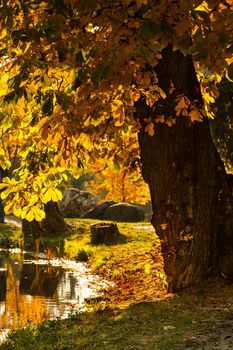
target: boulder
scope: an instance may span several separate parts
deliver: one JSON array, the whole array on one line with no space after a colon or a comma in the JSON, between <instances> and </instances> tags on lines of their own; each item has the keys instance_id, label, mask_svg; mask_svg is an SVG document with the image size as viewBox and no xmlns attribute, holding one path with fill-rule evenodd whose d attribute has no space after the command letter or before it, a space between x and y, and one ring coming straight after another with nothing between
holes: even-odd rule
<instances>
[{"instance_id":1,"label":"boulder","mask_svg":"<svg viewBox=\"0 0 233 350\"><path fill-rule=\"evenodd\" d=\"M96 219L103 220L106 209L111 206L117 203L113 201L106 201L98 205L94 208L86 212L82 217L85 218Z\"/></svg>"},{"instance_id":2,"label":"boulder","mask_svg":"<svg viewBox=\"0 0 233 350\"><path fill-rule=\"evenodd\" d=\"M61 212L65 218L81 218L84 213L93 208L97 205L98 201L96 197L87 191L81 191L77 189L73 188L69 188L64 191L62 200L59 203L59 207Z\"/></svg>"},{"instance_id":3,"label":"boulder","mask_svg":"<svg viewBox=\"0 0 233 350\"><path fill-rule=\"evenodd\" d=\"M119 203L108 207L105 211L103 220L108 220L122 222L137 222L144 221L145 217L145 213L144 212L139 206L130 204L128 203Z\"/></svg>"}]
</instances>

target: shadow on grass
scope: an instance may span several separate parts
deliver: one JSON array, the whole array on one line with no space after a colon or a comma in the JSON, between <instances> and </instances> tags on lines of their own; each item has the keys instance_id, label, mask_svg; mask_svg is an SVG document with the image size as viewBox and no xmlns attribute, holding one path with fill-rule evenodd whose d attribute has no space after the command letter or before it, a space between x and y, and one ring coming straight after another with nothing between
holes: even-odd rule
<instances>
[{"instance_id":1,"label":"shadow on grass","mask_svg":"<svg viewBox=\"0 0 233 350\"><path fill-rule=\"evenodd\" d=\"M211 345L216 340L217 328L224 328L223 320L228 321L233 309L232 307L233 292L230 287L228 295L223 298L214 300L218 303L218 310L212 299L215 294L213 292L205 294L201 291L185 295L171 299L148 303L141 303L133 305L126 309L105 310L86 313L75 315L67 320L51 321L38 326L32 325L25 329L16 332L11 335L8 344L0 345L0 350L63 350L67 349L78 350L91 350L95 349L102 350L151 350L208 349L212 349ZM231 307L226 310L226 300ZM100 307L98 303L95 308Z\"/></svg>"}]
</instances>

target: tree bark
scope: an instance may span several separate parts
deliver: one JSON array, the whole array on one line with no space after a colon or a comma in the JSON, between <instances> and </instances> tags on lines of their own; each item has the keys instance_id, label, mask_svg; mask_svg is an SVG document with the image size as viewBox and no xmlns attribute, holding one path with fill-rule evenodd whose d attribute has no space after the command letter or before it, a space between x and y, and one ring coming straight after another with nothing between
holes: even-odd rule
<instances>
[{"instance_id":1,"label":"tree bark","mask_svg":"<svg viewBox=\"0 0 233 350\"><path fill-rule=\"evenodd\" d=\"M148 184L150 189L153 211L152 223L160 239L162 252L164 259L164 267L168 282L168 291L175 291L194 284L206 278L208 272L216 269L228 277L233 277L233 210L232 197L225 170L211 137L208 120L206 118L201 122L191 123L189 117L180 116L176 118L176 124L171 127L161 123L155 124L154 136L149 136L145 129L146 123L143 118L151 117L153 122L155 115L175 116L176 96L182 93L201 107L203 103L199 85L191 57L183 54L169 47L163 50L161 59L156 67L159 85L167 95L166 99L158 101L153 109L147 106L144 100L140 100L136 106L136 116L142 125L139 134L139 141L144 179ZM175 89L173 93L169 95L170 84L172 80Z\"/></svg>"},{"instance_id":2,"label":"tree bark","mask_svg":"<svg viewBox=\"0 0 233 350\"><path fill-rule=\"evenodd\" d=\"M30 236L36 239L42 236L53 236L65 234L69 231L69 225L65 221L60 211L57 203L51 201L45 204L45 213L46 215L42 222L38 222L34 219L31 223L24 219L22 223L22 230L26 238Z\"/></svg>"}]
</instances>

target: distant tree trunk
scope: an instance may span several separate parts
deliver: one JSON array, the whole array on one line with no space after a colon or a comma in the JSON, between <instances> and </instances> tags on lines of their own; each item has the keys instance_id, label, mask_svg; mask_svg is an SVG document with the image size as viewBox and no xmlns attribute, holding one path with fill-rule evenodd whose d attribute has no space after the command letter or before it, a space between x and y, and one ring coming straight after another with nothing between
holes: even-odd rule
<instances>
[{"instance_id":1,"label":"distant tree trunk","mask_svg":"<svg viewBox=\"0 0 233 350\"><path fill-rule=\"evenodd\" d=\"M154 112L141 100L137 105L137 116L141 124L139 139L144 180L148 183L150 189L153 211L152 223L160 239L165 271L168 278L169 290L175 291L194 284L204 279L209 271L217 269L228 277L233 277L233 210L232 197L224 167L210 135L208 120L201 122L190 123L189 117L177 116L175 125L171 127L161 123L155 124L154 136L149 136L145 129L146 123L143 118L154 117ZM198 81L191 57L185 56L178 51L173 51L170 46L162 52L162 58L156 68L159 84L168 96L165 100L159 100L155 109L156 113L175 117L175 97L183 92L191 100L197 100L201 108L202 98ZM173 94L169 95L170 84L172 80L175 90Z\"/></svg>"},{"instance_id":2,"label":"distant tree trunk","mask_svg":"<svg viewBox=\"0 0 233 350\"><path fill-rule=\"evenodd\" d=\"M41 226L46 235L58 235L66 233L68 230L69 226L65 221L63 216L59 208L57 203L51 201L45 204L45 210L46 216L44 220L42 220Z\"/></svg>"},{"instance_id":3,"label":"distant tree trunk","mask_svg":"<svg viewBox=\"0 0 233 350\"><path fill-rule=\"evenodd\" d=\"M46 216L44 220L41 221L43 222L38 222L34 220L31 222L26 221L28 220L23 220L22 227L23 232L25 236L31 236L36 239L43 235L59 235L63 234L67 232L69 228L69 226L65 221L61 213L57 204L57 203L51 201L45 204L45 210Z\"/></svg>"}]
</instances>

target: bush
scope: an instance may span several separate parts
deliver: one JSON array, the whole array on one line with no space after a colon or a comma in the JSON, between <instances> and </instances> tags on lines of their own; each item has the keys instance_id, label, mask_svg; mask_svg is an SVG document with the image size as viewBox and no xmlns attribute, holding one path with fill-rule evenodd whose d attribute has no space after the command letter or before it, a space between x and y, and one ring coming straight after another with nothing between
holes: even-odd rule
<instances>
[{"instance_id":1,"label":"bush","mask_svg":"<svg viewBox=\"0 0 233 350\"><path fill-rule=\"evenodd\" d=\"M85 249L79 249L75 260L77 261L81 261L85 262L88 261L88 255Z\"/></svg>"}]
</instances>

